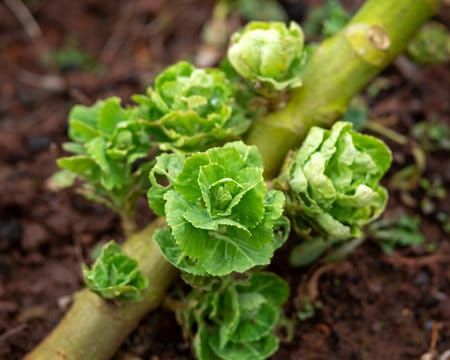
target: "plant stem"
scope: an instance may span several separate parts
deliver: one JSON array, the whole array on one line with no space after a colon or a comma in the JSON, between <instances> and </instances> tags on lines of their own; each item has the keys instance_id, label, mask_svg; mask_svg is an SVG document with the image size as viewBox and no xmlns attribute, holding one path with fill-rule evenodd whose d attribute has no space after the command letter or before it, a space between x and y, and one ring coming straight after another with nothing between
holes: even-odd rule
<instances>
[{"instance_id":1,"label":"plant stem","mask_svg":"<svg viewBox=\"0 0 450 360\"><path fill-rule=\"evenodd\" d=\"M137 232L138 227L135 220L134 214L122 213L120 214L121 226L124 234L127 238L131 236Z\"/></svg>"},{"instance_id":2,"label":"plant stem","mask_svg":"<svg viewBox=\"0 0 450 360\"><path fill-rule=\"evenodd\" d=\"M315 51L303 75L303 86L293 91L287 106L283 110L271 113L255 122L247 136L247 143L256 145L261 151L264 163L266 179L276 176L288 151L300 144L312 126L321 126L328 127L344 113L351 99L377 74L383 69L407 46L408 42L423 23L428 18L439 8L441 0L368 0L345 28L335 36L324 41Z\"/></svg>"},{"instance_id":3,"label":"plant stem","mask_svg":"<svg viewBox=\"0 0 450 360\"><path fill-rule=\"evenodd\" d=\"M166 290L176 277L177 271L164 258L157 245L152 239L153 233L165 223L160 218L142 231L130 237L123 246L124 251L138 262L142 273L149 281L149 286L144 290L142 300L126 302L114 302L106 301L88 290L83 290L75 294L72 307L55 329L36 349L25 357L26 360L46 360L53 359L76 360L93 359L97 360L110 359L145 314L159 305L163 298Z\"/></svg>"}]
</instances>

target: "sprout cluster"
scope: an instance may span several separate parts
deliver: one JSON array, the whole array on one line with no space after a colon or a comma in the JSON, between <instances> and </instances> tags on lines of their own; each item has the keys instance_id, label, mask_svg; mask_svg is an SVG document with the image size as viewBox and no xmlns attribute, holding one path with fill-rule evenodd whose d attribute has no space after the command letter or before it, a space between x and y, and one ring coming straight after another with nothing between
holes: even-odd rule
<instances>
[{"instance_id":1,"label":"sprout cluster","mask_svg":"<svg viewBox=\"0 0 450 360\"><path fill-rule=\"evenodd\" d=\"M286 208L289 216L293 221L297 229L304 229L310 225L326 237L342 240L360 235L360 228L379 216L384 209L388 198L386 189L379 184L381 178L389 168L392 157L390 151L383 142L373 137L352 131L352 123L338 122L329 130L313 127L299 150L294 154L289 164L277 180L278 186L286 190L287 198Z\"/></svg>"},{"instance_id":2,"label":"sprout cluster","mask_svg":"<svg viewBox=\"0 0 450 360\"><path fill-rule=\"evenodd\" d=\"M277 349L279 341L274 331L281 312L281 305L288 299L289 291L287 283L272 273L258 272L250 275L250 279L242 280L233 279L221 283L219 287L206 294L195 289L190 293L185 301L186 306L181 313L185 333L193 337L195 356L200 360L222 359L227 360L243 359L250 360L261 360L269 358Z\"/></svg>"},{"instance_id":3,"label":"sprout cluster","mask_svg":"<svg viewBox=\"0 0 450 360\"><path fill-rule=\"evenodd\" d=\"M85 282L89 289L105 299L125 301L126 300L139 300L141 297L141 293L148 285L147 279L143 277L138 267L137 261L130 258L125 254L117 244L112 241L103 247L100 255L95 262L91 270L83 263L83 273Z\"/></svg>"},{"instance_id":4,"label":"sprout cluster","mask_svg":"<svg viewBox=\"0 0 450 360\"><path fill-rule=\"evenodd\" d=\"M75 155L58 159L58 165L66 171L59 175L59 179L70 178L74 180L74 175L82 178L85 182L83 191L86 196L105 203L119 212L128 212L134 203L129 199L145 192L146 174L149 170L150 162L143 162L138 166L134 166L135 162L146 157L152 144L150 130L145 121L136 117L130 108L125 109L121 107L119 98L114 97L99 101L89 107L78 105L74 106L69 115L69 136L73 142L65 143L63 148Z\"/></svg>"},{"instance_id":5,"label":"sprout cluster","mask_svg":"<svg viewBox=\"0 0 450 360\"><path fill-rule=\"evenodd\" d=\"M299 87L302 83L300 74L304 65L303 46L303 34L299 25L294 22L289 23L289 29L283 22L250 22L246 27L232 36L230 46L228 52L228 59L236 71L242 76L248 80L264 85L279 91L289 88Z\"/></svg>"},{"instance_id":6,"label":"sprout cluster","mask_svg":"<svg viewBox=\"0 0 450 360\"><path fill-rule=\"evenodd\" d=\"M214 148L202 153L198 152L189 157L178 154L164 154L158 157L156 164L150 174L151 187L148 193L149 204L157 215L166 217L169 228L158 231L154 237L164 254L170 262L187 273L204 276L209 275L222 276L234 272L243 272L257 265L265 265L269 263L275 249L281 246L287 235L288 225L287 220L282 217L284 201L284 195L279 191L267 191L262 174L263 169L259 153L255 147L245 145L241 142L231 142L220 148Z\"/></svg>"},{"instance_id":7,"label":"sprout cluster","mask_svg":"<svg viewBox=\"0 0 450 360\"><path fill-rule=\"evenodd\" d=\"M233 87L223 72L217 69L198 69L189 63L182 61L168 68L156 77L154 88L148 88L147 96L136 95L132 98L138 105L138 111L139 117L148 120L156 143L164 150L188 152L205 150L210 147L235 139L247 129L250 123L243 109L238 106L234 99Z\"/></svg>"},{"instance_id":8,"label":"sprout cluster","mask_svg":"<svg viewBox=\"0 0 450 360\"><path fill-rule=\"evenodd\" d=\"M419 64L426 65L444 63L450 62L450 32L443 24L436 22L427 22L419 31L413 40L409 44L407 48L407 55L415 62Z\"/></svg>"}]
</instances>

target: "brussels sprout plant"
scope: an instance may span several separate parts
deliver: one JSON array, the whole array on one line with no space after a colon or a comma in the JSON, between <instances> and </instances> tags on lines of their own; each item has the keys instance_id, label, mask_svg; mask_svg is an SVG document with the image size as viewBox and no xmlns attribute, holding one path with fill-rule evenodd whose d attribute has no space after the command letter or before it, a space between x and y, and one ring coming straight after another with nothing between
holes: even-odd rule
<instances>
[{"instance_id":1,"label":"brussels sprout plant","mask_svg":"<svg viewBox=\"0 0 450 360\"><path fill-rule=\"evenodd\" d=\"M277 90L282 90L288 88L292 88L302 86L301 73L305 58L303 52L303 33L299 25L294 22L290 22L289 27L280 22L251 22L241 31L232 35L231 42L228 52L228 59L238 73L248 80L260 83L272 87Z\"/></svg>"},{"instance_id":2,"label":"brussels sprout plant","mask_svg":"<svg viewBox=\"0 0 450 360\"><path fill-rule=\"evenodd\" d=\"M346 240L359 234L360 228L380 215L387 201L387 191L378 183L391 163L391 153L382 141L352 130L350 123L338 122L352 97L396 56L419 27L434 11L438 0L397 1L369 0L344 29L318 46L305 64L302 30L298 24L252 22L232 37L228 53L229 63L246 81L219 69L199 69L187 62L180 62L161 72L146 93L133 96L134 104L122 108L119 98L102 100L90 107L75 106L69 116L69 135L73 142L66 144L65 149L73 155L58 160L64 172L56 177L67 185L77 179L85 196L107 204L116 211L132 216L138 198L147 193L148 203L159 218L140 232L129 233L122 252L113 242L107 245L91 269L84 267L85 281L89 289L79 293L68 314L55 329L26 359L48 359L59 357L74 359L108 359L145 314L161 302L168 287L179 272L192 289L176 310L187 338L193 339L192 352L198 359L267 359L277 350L279 342L277 335L283 305L290 293L286 282L264 269L288 237L291 222L301 238L307 232L316 233L321 241ZM288 101L283 107L266 114L247 110L258 86L270 88L271 92L288 93ZM277 174L288 151L298 148L282 172ZM383 36L391 36L379 46ZM380 36L371 38L376 29Z\"/></svg>"}]
</instances>

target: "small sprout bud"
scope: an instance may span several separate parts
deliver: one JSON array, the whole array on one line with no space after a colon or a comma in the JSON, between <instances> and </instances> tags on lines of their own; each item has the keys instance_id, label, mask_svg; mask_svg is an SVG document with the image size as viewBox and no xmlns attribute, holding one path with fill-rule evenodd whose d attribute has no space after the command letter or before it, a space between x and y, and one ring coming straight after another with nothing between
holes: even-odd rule
<instances>
[{"instance_id":1,"label":"small sprout bud","mask_svg":"<svg viewBox=\"0 0 450 360\"><path fill-rule=\"evenodd\" d=\"M289 216L294 223L294 229L305 230L309 225L326 238L337 240L344 240L360 235L360 228L378 217L384 209L387 201L387 191L379 183L381 178L389 168L392 156L387 146L381 141L371 136L361 134L351 130L352 124L340 121L336 123L329 131L315 126L310 131L301 148L296 152L287 168L277 180L277 186L281 188L289 188L286 207Z\"/></svg>"},{"instance_id":2,"label":"small sprout bud","mask_svg":"<svg viewBox=\"0 0 450 360\"><path fill-rule=\"evenodd\" d=\"M143 276L139 269L137 261L128 257L115 242L112 241L104 246L99 257L90 270L86 265L83 265L83 273L85 282L89 289L105 299L125 301L128 300L139 300L141 297L141 291L148 286L148 281Z\"/></svg>"},{"instance_id":3,"label":"small sprout bud","mask_svg":"<svg viewBox=\"0 0 450 360\"><path fill-rule=\"evenodd\" d=\"M298 87L302 85L300 74L304 63L303 48L303 42L304 38L303 33L299 25L294 22L289 23L289 29L284 23L278 22L251 22L242 30L234 34L231 39L231 44L228 51L228 59L237 72L245 78L251 81L259 82L280 91L289 88Z\"/></svg>"},{"instance_id":4,"label":"small sprout bud","mask_svg":"<svg viewBox=\"0 0 450 360\"><path fill-rule=\"evenodd\" d=\"M423 26L415 37L408 46L407 51L408 56L415 62L419 64L426 65L450 62L450 33L443 24L435 22L429 22Z\"/></svg>"}]
</instances>

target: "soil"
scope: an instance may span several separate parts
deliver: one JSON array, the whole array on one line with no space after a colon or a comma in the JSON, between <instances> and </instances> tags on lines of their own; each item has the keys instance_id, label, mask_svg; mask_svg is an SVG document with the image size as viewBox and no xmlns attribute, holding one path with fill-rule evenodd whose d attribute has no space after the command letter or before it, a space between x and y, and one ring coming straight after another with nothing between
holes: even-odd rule
<instances>
[{"instance_id":1,"label":"soil","mask_svg":"<svg viewBox=\"0 0 450 360\"><path fill-rule=\"evenodd\" d=\"M113 238L121 242L123 238L117 217L103 206L91 203L71 190L55 190L48 178L57 170L55 161L62 153L60 146L66 139L68 110L76 103L92 104L96 99L116 95L128 103L131 94L143 91L160 69L181 59L193 59L201 41L201 28L212 12L213 0L157 0L113 1L89 0L69 1L30 0L24 1L39 26L38 30L22 25L5 2L0 4L0 192L0 359L20 359L38 343L58 322L69 305L72 293L82 287L80 263L88 258L95 246ZM297 300L307 285L317 293L321 304L312 319L296 322L292 341L280 333L282 344L274 359L318 360L323 359L418 359L425 353L441 354L450 348L450 241L435 215L439 212L450 213L450 197L432 198L434 209L425 215L416 202L406 201L400 192L393 190L385 218L404 213L421 216L421 228L426 238L426 245L397 250L391 255L384 254L374 243L368 242L356 250L346 261L333 265L296 269L288 265L289 246L279 251L271 268L291 283L292 296L285 309L288 317L295 318L299 309ZM392 128L408 137L410 143L402 146L386 140L395 152L394 165L386 179L400 168L413 162L411 128L416 121L436 119L450 125L450 67L443 65L407 68L403 58L380 74L391 85L369 100L371 116L385 122L390 119ZM115 359L188 359L191 355L172 314L165 309L149 315L123 345ZM44 54L74 42L95 60L88 68L79 65L50 63ZM426 179L441 179L444 188L449 189L450 163L448 152L427 153ZM303 17L308 4L317 4L321 1L290 1L290 12L298 21ZM437 14L439 20L450 25L449 7ZM425 191L418 188L411 191L413 201L426 196ZM348 6L355 6L359 1L345 1ZM142 221L152 213L143 210Z\"/></svg>"}]
</instances>

